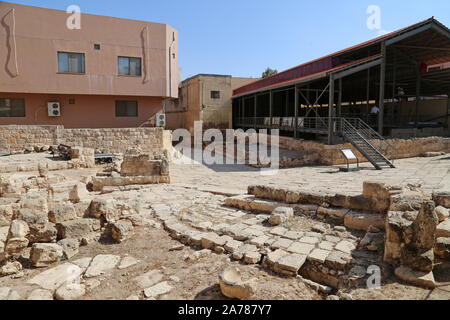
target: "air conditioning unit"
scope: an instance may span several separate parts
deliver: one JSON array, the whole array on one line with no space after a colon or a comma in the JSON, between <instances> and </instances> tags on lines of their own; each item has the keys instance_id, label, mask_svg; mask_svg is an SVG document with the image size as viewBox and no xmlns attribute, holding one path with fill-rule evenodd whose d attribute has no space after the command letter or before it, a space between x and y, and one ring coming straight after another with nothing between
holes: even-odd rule
<instances>
[{"instance_id":1,"label":"air conditioning unit","mask_svg":"<svg viewBox=\"0 0 450 320\"><path fill-rule=\"evenodd\" d=\"M159 127L165 127L166 125L166 115L164 114L156 114L156 126Z\"/></svg>"},{"instance_id":2,"label":"air conditioning unit","mask_svg":"<svg viewBox=\"0 0 450 320\"><path fill-rule=\"evenodd\" d=\"M48 116L51 117L60 117L61 115L61 106L59 102L49 102L48 105Z\"/></svg>"}]
</instances>

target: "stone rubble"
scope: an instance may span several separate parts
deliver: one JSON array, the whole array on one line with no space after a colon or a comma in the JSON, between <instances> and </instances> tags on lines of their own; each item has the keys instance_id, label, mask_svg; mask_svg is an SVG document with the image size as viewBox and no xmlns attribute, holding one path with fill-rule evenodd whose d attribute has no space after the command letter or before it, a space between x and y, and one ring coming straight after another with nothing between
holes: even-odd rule
<instances>
[{"instance_id":1,"label":"stone rubble","mask_svg":"<svg viewBox=\"0 0 450 320\"><path fill-rule=\"evenodd\" d=\"M144 294L146 298L157 298L162 295L169 293L171 290L172 292L173 287L168 284L168 282L162 282L144 290Z\"/></svg>"},{"instance_id":2,"label":"stone rubble","mask_svg":"<svg viewBox=\"0 0 450 320\"><path fill-rule=\"evenodd\" d=\"M118 264L121 258L119 256L113 255L97 255L92 261L86 271L84 277L89 278L97 277L103 275L109 271L115 268L117 264Z\"/></svg>"}]
</instances>

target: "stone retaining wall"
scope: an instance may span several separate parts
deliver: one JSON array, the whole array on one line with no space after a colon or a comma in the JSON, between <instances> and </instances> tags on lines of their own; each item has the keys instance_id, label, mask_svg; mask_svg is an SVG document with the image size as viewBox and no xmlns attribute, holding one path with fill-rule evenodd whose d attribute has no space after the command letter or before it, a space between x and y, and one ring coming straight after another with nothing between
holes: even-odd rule
<instances>
[{"instance_id":1,"label":"stone retaining wall","mask_svg":"<svg viewBox=\"0 0 450 320\"><path fill-rule=\"evenodd\" d=\"M170 132L167 132L161 128L140 128L96 129L65 129L64 126L22 126L15 125L11 126L0 126L0 152L17 151L38 145L54 145L63 144L88 148L107 153L124 153L131 148L138 148L143 152L161 152L166 149L169 144Z\"/></svg>"},{"instance_id":2,"label":"stone retaining wall","mask_svg":"<svg viewBox=\"0 0 450 320\"><path fill-rule=\"evenodd\" d=\"M279 146L282 148L295 151L306 152L316 155L316 164L331 165L339 165L347 163L340 151L342 149L352 149L360 160L364 158L350 143L335 145L327 145L313 141L299 140L287 137L280 137ZM440 137L428 137L426 138L402 139L391 139L386 141L393 147L385 154L391 159L400 159L418 157L427 152L450 152L450 138ZM265 135L258 135L265 141L271 142ZM375 147L379 147L380 141L372 141Z\"/></svg>"}]
</instances>

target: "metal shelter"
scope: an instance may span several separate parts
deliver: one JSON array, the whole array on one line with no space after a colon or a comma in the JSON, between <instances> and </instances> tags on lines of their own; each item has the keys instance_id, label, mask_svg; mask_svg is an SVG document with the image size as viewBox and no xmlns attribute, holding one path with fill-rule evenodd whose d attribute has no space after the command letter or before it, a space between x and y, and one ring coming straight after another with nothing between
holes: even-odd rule
<instances>
[{"instance_id":1,"label":"metal shelter","mask_svg":"<svg viewBox=\"0 0 450 320\"><path fill-rule=\"evenodd\" d=\"M369 159L373 157L375 166L394 166L382 154L387 151L374 147L370 140L383 140L388 128L430 125L448 125L449 115L449 106L440 114L431 116L419 114L420 105L424 100L434 97L450 97L450 69L432 69L428 67L450 62L450 30L432 17L427 20L350 48L301 65L234 90L233 95L233 128L276 129L290 134L296 138L303 133L326 135L328 144L333 144L337 138L349 141ZM415 101L415 106L405 115L398 114L396 106L403 101ZM371 112L371 108L375 105L379 107L379 112L375 117Z\"/></svg>"}]
</instances>

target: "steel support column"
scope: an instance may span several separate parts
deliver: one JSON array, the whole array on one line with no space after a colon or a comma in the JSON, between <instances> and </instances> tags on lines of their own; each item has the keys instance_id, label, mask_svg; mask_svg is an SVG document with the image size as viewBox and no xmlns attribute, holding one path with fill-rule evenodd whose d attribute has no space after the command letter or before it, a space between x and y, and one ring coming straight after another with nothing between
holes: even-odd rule
<instances>
[{"instance_id":1,"label":"steel support column","mask_svg":"<svg viewBox=\"0 0 450 320\"><path fill-rule=\"evenodd\" d=\"M367 100L366 105L366 120L365 118L366 123L370 123L369 120L371 120L369 116L370 114L370 69L368 69L367 72L367 81L366 86L367 84L366 91L366 96Z\"/></svg>"},{"instance_id":2,"label":"steel support column","mask_svg":"<svg viewBox=\"0 0 450 320\"><path fill-rule=\"evenodd\" d=\"M447 96L447 116L446 121L447 123L446 122L447 129L449 127L450 123L450 93L448 93Z\"/></svg>"},{"instance_id":3,"label":"steel support column","mask_svg":"<svg viewBox=\"0 0 450 320\"><path fill-rule=\"evenodd\" d=\"M269 100L270 98L269 105L269 109L270 123L270 127L272 130L273 120L273 92L274 91L270 90L269 95Z\"/></svg>"},{"instance_id":4,"label":"steel support column","mask_svg":"<svg viewBox=\"0 0 450 320\"><path fill-rule=\"evenodd\" d=\"M385 91L386 69L386 62L387 58L386 53L386 43L384 42L383 41L381 50L382 58L380 74L380 88L379 107L380 111L378 117L378 131L380 135L383 135L384 129L384 107Z\"/></svg>"},{"instance_id":5,"label":"steel support column","mask_svg":"<svg viewBox=\"0 0 450 320\"><path fill-rule=\"evenodd\" d=\"M417 71L416 78L416 103L415 118L416 126L419 121L419 115L420 103L421 97L420 99L421 89L421 80L420 71L417 67L416 73Z\"/></svg>"},{"instance_id":6,"label":"steel support column","mask_svg":"<svg viewBox=\"0 0 450 320\"><path fill-rule=\"evenodd\" d=\"M299 99L299 95L298 88L296 85L294 91L295 96L294 101L294 109L295 107L294 114L294 138L297 138L298 117L298 109Z\"/></svg>"},{"instance_id":7,"label":"steel support column","mask_svg":"<svg viewBox=\"0 0 450 320\"><path fill-rule=\"evenodd\" d=\"M284 117L288 117L289 103L289 90L286 90L285 93L285 112Z\"/></svg>"},{"instance_id":8,"label":"steel support column","mask_svg":"<svg viewBox=\"0 0 450 320\"><path fill-rule=\"evenodd\" d=\"M330 76L329 82L330 80L329 87L329 104L328 125L328 143L330 146L333 142L333 126L332 121L333 115L334 97L335 91L334 93L335 83L334 76L332 73Z\"/></svg>"},{"instance_id":9,"label":"steel support column","mask_svg":"<svg viewBox=\"0 0 450 320\"><path fill-rule=\"evenodd\" d=\"M254 129L256 129L256 121L257 105L257 96L255 93L254 98Z\"/></svg>"},{"instance_id":10,"label":"steel support column","mask_svg":"<svg viewBox=\"0 0 450 320\"><path fill-rule=\"evenodd\" d=\"M243 121L245 124L245 102L244 97L241 98L242 114Z\"/></svg>"},{"instance_id":11,"label":"steel support column","mask_svg":"<svg viewBox=\"0 0 450 320\"><path fill-rule=\"evenodd\" d=\"M338 104L337 109L338 107L338 117L341 118L342 116L342 89L343 91L342 84L342 78L340 78L339 81L339 89Z\"/></svg>"}]
</instances>

